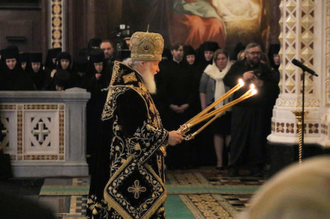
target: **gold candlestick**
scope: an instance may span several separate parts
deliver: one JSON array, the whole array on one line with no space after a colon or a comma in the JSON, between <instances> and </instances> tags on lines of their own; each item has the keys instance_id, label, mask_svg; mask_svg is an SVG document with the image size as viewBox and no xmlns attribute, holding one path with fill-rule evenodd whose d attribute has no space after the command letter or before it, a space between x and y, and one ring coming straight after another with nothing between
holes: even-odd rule
<instances>
[{"instance_id":1,"label":"gold candlestick","mask_svg":"<svg viewBox=\"0 0 330 219\"><path fill-rule=\"evenodd\" d=\"M295 115L298 122L297 124L299 133L299 164L303 163L302 162L302 134L304 130L303 123L302 125L302 120L303 114L301 110L296 110L291 112ZM308 111L304 111L304 117L310 112Z\"/></svg>"},{"instance_id":2,"label":"gold candlestick","mask_svg":"<svg viewBox=\"0 0 330 219\"><path fill-rule=\"evenodd\" d=\"M190 123L186 123L182 126L180 127L179 131L182 133L187 133L182 131L189 131L190 127L194 126L203 121L214 116L214 117L205 124L198 130L192 134L187 135L184 140L190 140L192 139L203 130L216 119L220 116L228 109L234 105L256 94L258 92L255 88L254 84L251 84L250 88L247 92L237 99L213 111L212 112L200 117L195 119L191 122Z\"/></svg>"},{"instance_id":3,"label":"gold candlestick","mask_svg":"<svg viewBox=\"0 0 330 219\"><path fill-rule=\"evenodd\" d=\"M179 131L185 138L185 140L190 140L194 138L194 136L201 132L207 126L211 123L228 109L234 105L256 94L258 92L257 91L254 84L251 84L250 89L244 94L240 97L233 101L215 110L214 110L206 115L205 114L211 109L243 86L244 86L244 83L242 79L240 79L238 84L225 94L212 104L197 115L184 124L180 126L180 128L176 131ZM208 119L213 116L215 116L213 118L204 125L197 131L195 133L184 136L189 130L190 132L190 128L207 119ZM163 145L166 146L161 148L164 154L165 157L166 155L166 150L165 150L168 145Z\"/></svg>"},{"instance_id":4,"label":"gold candlestick","mask_svg":"<svg viewBox=\"0 0 330 219\"><path fill-rule=\"evenodd\" d=\"M216 119L224 113L226 111L221 111L223 112L220 112L205 124L198 130L192 134L189 134L186 138L186 140L190 140L192 139L203 130Z\"/></svg>"},{"instance_id":5,"label":"gold candlestick","mask_svg":"<svg viewBox=\"0 0 330 219\"><path fill-rule=\"evenodd\" d=\"M240 97L233 101L211 112L205 115L195 119L187 125L190 126L190 127L196 125L201 122L221 112L223 112L225 111L234 105L256 94L257 93L256 89L255 89L253 84L251 84L251 88L244 94Z\"/></svg>"},{"instance_id":6,"label":"gold candlestick","mask_svg":"<svg viewBox=\"0 0 330 219\"><path fill-rule=\"evenodd\" d=\"M186 124L190 124L191 123L196 119L204 115L214 107L227 98L242 87L244 86L244 81L241 79L239 79L239 81L237 85L231 89L217 100L210 105L195 116L187 122L186 123Z\"/></svg>"}]
</instances>

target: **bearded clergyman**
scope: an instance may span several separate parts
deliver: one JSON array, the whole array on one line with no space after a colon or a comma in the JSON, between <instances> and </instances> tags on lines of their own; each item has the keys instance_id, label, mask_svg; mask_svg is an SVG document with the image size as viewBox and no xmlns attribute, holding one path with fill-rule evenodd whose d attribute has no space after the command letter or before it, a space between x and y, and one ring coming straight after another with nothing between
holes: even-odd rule
<instances>
[{"instance_id":1,"label":"bearded clergyman","mask_svg":"<svg viewBox=\"0 0 330 219\"><path fill-rule=\"evenodd\" d=\"M132 35L130 42L131 58L123 62L115 61L106 102L101 116L102 122L99 141L95 143L96 164L92 174L88 201L87 218L165 218L165 210L164 206L167 196L165 184L165 170L164 157L166 153L165 145L175 145L181 142L183 138L179 131L168 131L164 129L157 110L150 94L156 92L154 76L159 70L159 62L162 58L164 43L163 37L159 33L143 32L137 32Z\"/></svg>"}]
</instances>

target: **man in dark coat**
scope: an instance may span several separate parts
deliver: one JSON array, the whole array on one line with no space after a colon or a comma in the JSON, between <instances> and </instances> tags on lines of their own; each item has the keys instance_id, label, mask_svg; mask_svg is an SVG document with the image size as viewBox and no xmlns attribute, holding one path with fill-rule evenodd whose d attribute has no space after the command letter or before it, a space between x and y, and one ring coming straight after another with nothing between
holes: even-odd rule
<instances>
[{"instance_id":1,"label":"man in dark coat","mask_svg":"<svg viewBox=\"0 0 330 219\"><path fill-rule=\"evenodd\" d=\"M112 70L115 59L116 60L114 55L115 53L115 47L113 42L109 40L103 40L100 44L100 49L102 49L104 51L105 61L106 66L105 67L106 71L104 76L108 84L110 83L111 78L112 74Z\"/></svg>"},{"instance_id":2,"label":"man in dark coat","mask_svg":"<svg viewBox=\"0 0 330 219\"><path fill-rule=\"evenodd\" d=\"M91 179L90 192L88 200L87 218L138 218L142 219L153 218L165 218L165 211L164 206L167 196L165 185L164 154L166 144L175 145L181 142L183 138L179 132L175 131L168 132L162 125L159 115L149 92L155 92L154 74L159 71L158 63L161 59L164 42L160 34L145 32L135 32L131 38L131 60L126 63L115 62L106 103L102 115L102 120L98 151L97 163Z\"/></svg>"},{"instance_id":3,"label":"man in dark coat","mask_svg":"<svg viewBox=\"0 0 330 219\"><path fill-rule=\"evenodd\" d=\"M258 91L257 95L249 98L234 106L232 112L232 127L231 129L232 137L230 145L230 163L229 176L237 176L240 167L247 165L250 169L253 176L260 176L264 164L266 160L266 137L263 131L265 127L263 121L265 113L264 105L267 97L273 92L277 92L278 88L277 81L273 79L271 69L266 65L260 62L261 47L255 43L251 43L245 48L246 55L245 59L234 63L227 74L224 78L225 86L234 87L238 82L239 78L242 78L245 82L246 86L233 94L235 100L248 90L251 83L255 84Z\"/></svg>"},{"instance_id":4,"label":"man in dark coat","mask_svg":"<svg viewBox=\"0 0 330 219\"><path fill-rule=\"evenodd\" d=\"M183 43L177 42L171 46L171 53L174 59L160 72L160 76L158 79L159 90L158 101L163 108L162 117L164 121L164 127L167 129L177 129L195 115L195 112L193 106L196 102L196 90L198 90L196 84L197 75L192 72L187 62L183 60L184 54ZM192 157L193 148L190 147L190 142L184 141L179 147L169 148L168 155L166 161L170 169L185 169L190 167L194 164Z\"/></svg>"}]
</instances>

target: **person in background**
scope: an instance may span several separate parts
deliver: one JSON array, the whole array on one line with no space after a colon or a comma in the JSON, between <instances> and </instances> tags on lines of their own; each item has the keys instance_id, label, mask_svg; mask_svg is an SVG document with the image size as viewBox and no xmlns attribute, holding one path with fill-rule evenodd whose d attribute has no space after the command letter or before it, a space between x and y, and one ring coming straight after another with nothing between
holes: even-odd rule
<instances>
[{"instance_id":1,"label":"person in background","mask_svg":"<svg viewBox=\"0 0 330 219\"><path fill-rule=\"evenodd\" d=\"M47 78L46 72L43 70L42 61L42 53L37 53L31 53L29 54L29 58L31 65L31 69L29 70L29 74L37 90L42 90L45 84L45 82Z\"/></svg>"},{"instance_id":2,"label":"person in background","mask_svg":"<svg viewBox=\"0 0 330 219\"><path fill-rule=\"evenodd\" d=\"M88 47L88 51L91 51L93 49L98 49L100 48L100 44L102 40L99 38L91 38L90 40L89 38L87 49Z\"/></svg>"},{"instance_id":3,"label":"person in background","mask_svg":"<svg viewBox=\"0 0 330 219\"><path fill-rule=\"evenodd\" d=\"M193 47L189 45L185 45L184 48L184 61L188 63L189 69L190 72L191 70L192 81L193 79L196 83L194 86L195 93L194 102L193 100L194 104L191 106L194 108L194 112L193 114L195 115L201 111L200 103L199 90L200 80L201 76L201 72L203 72L202 66L201 66L196 57L196 52L193 48Z\"/></svg>"},{"instance_id":4,"label":"person in background","mask_svg":"<svg viewBox=\"0 0 330 219\"><path fill-rule=\"evenodd\" d=\"M201 107L199 93L199 89L201 74L203 71L201 64L198 61L196 56L197 56L196 52L191 45L184 45L184 61L188 63L190 74L191 72L191 80L194 81L193 90L193 99L191 106L190 106L192 117L196 115L201 112ZM206 152L208 152L207 147L203 147L206 142L204 138L205 133L209 130L205 130L205 132L197 135L193 138L195 139L189 142L191 150L190 156L193 164L190 164L192 168L199 167L203 165L204 160L210 160ZM193 133L203 126L199 124L191 128L190 132ZM204 158L205 155L205 159Z\"/></svg>"},{"instance_id":5,"label":"person in background","mask_svg":"<svg viewBox=\"0 0 330 219\"><path fill-rule=\"evenodd\" d=\"M66 88L79 87L80 79L80 77L77 72L73 70L72 65L72 60L71 55L67 52L63 52L58 56L57 61L57 69L63 69L68 71L70 75L70 81Z\"/></svg>"},{"instance_id":6,"label":"person in background","mask_svg":"<svg viewBox=\"0 0 330 219\"><path fill-rule=\"evenodd\" d=\"M56 60L57 69L63 69L69 71L71 70L72 59L70 54L67 52L61 52L58 56Z\"/></svg>"},{"instance_id":7,"label":"person in background","mask_svg":"<svg viewBox=\"0 0 330 219\"><path fill-rule=\"evenodd\" d=\"M62 49L60 48L52 48L47 50L47 54L45 64L45 71L49 78L50 76L55 69L56 72L56 59L58 56L62 51Z\"/></svg>"},{"instance_id":8,"label":"person in background","mask_svg":"<svg viewBox=\"0 0 330 219\"><path fill-rule=\"evenodd\" d=\"M215 51L220 48L217 42L211 41L206 41L201 45L200 49L201 48L198 53L200 54L199 56L201 61L200 61L203 70L210 64L212 64L213 56ZM202 71L201 75L203 73Z\"/></svg>"},{"instance_id":9,"label":"person in background","mask_svg":"<svg viewBox=\"0 0 330 219\"><path fill-rule=\"evenodd\" d=\"M238 98L248 90L251 83L255 85L257 90L257 94L233 106L232 111L232 121L231 132L232 138L229 146L230 150L230 155L229 176L233 177L238 176L240 168L247 166L250 170L252 176L259 177L263 175L263 168L266 162L267 157L266 144L267 140L264 132L265 128L265 123L262 121L265 120L265 109L263 108L266 98L270 93L275 92L278 88L277 82L272 77L271 69L260 61L261 57L261 46L255 43L249 43L245 49L246 57L244 60L237 61L233 64L223 80L225 85L231 88L238 84L238 81L241 77L245 82L245 86L234 93L234 99Z\"/></svg>"},{"instance_id":10,"label":"person in background","mask_svg":"<svg viewBox=\"0 0 330 219\"><path fill-rule=\"evenodd\" d=\"M70 68L71 60L71 56L69 53L65 52L60 52L56 57L55 59L54 66L51 67L53 68L50 72L49 70L50 75L48 75L48 77L45 83L44 90L57 90L55 86L55 76L58 70L61 69L67 70ZM64 73L62 76L65 75ZM54 61L54 59L51 60Z\"/></svg>"},{"instance_id":11,"label":"person in background","mask_svg":"<svg viewBox=\"0 0 330 219\"><path fill-rule=\"evenodd\" d=\"M108 40L103 40L100 44L100 49L102 49L104 51L105 61L106 66L105 67L104 76L108 84L110 83L111 78L112 74L112 70L115 59L115 49L114 44L112 41Z\"/></svg>"},{"instance_id":12,"label":"person in background","mask_svg":"<svg viewBox=\"0 0 330 219\"><path fill-rule=\"evenodd\" d=\"M74 87L78 86L79 81L79 77L77 73L78 72L73 71L71 66L72 62L72 60L71 55L67 52L62 52L57 56L56 61L56 70L54 70L52 71L50 76L47 81L45 86L46 90L54 90L55 86L55 76L58 70L61 69L66 70L70 75L70 81L68 84L66 81L66 84L65 89Z\"/></svg>"},{"instance_id":13,"label":"person in background","mask_svg":"<svg viewBox=\"0 0 330 219\"><path fill-rule=\"evenodd\" d=\"M29 53L21 52L19 54L19 61L20 59L22 69L27 73L29 73L29 70L31 66L30 67Z\"/></svg>"},{"instance_id":14,"label":"person in background","mask_svg":"<svg viewBox=\"0 0 330 219\"><path fill-rule=\"evenodd\" d=\"M164 113L162 116L165 128L171 130L179 129L181 124L182 125L194 116L192 109L196 92L197 88L195 83L196 78L191 71L187 62L183 60L184 56L183 43L177 42L171 46L171 53L174 59L160 72L161 78L159 86L158 100L163 104L164 109ZM177 147L168 149L168 155L166 158L167 165L169 169L183 169L192 168L195 163L193 160L193 156L195 149L191 147L190 141L184 141Z\"/></svg>"},{"instance_id":15,"label":"person in background","mask_svg":"<svg viewBox=\"0 0 330 219\"><path fill-rule=\"evenodd\" d=\"M161 59L159 66L160 64L160 68L167 66L172 60L173 58L171 52L171 50L167 48L164 48L162 55L162 61Z\"/></svg>"},{"instance_id":16,"label":"person in background","mask_svg":"<svg viewBox=\"0 0 330 219\"><path fill-rule=\"evenodd\" d=\"M245 51L245 45L240 42L238 43L237 43L232 52L230 56L231 64L235 63L237 60L241 60L245 58L244 49Z\"/></svg>"},{"instance_id":17,"label":"person in background","mask_svg":"<svg viewBox=\"0 0 330 219\"><path fill-rule=\"evenodd\" d=\"M279 52L280 48L280 44L271 44L269 50L269 55L268 55L270 62L270 66L275 70L278 72L280 71L278 70L281 63Z\"/></svg>"},{"instance_id":18,"label":"person in background","mask_svg":"<svg viewBox=\"0 0 330 219\"><path fill-rule=\"evenodd\" d=\"M229 87L225 86L223 82L223 79L230 69L231 63L230 64L228 53L221 49L215 51L212 64L207 66L202 76L200 83L200 90L199 88L200 96L201 107L203 111L207 106L208 106L225 94L229 89ZM231 112L228 110L211 124L214 136L214 146L217 160L216 169L221 171L225 169L223 159L223 155L224 147L229 145L231 138L230 132L231 124ZM215 107L216 109L230 102L232 98L229 97Z\"/></svg>"},{"instance_id":19,"label":"person in background","mask_svg":"<svg viewBox=\"0 0 330 219\"><path fill-rule=\"evenodd\" d=\"M184 59L189 65L193 65L197 63L196 56L196 52L193 48L193 47L189 45L185 45L184 48Z\"/></svg>"},{"instance_id":20,"label":"person in background","mask_svg":"<svg viewBox=\"0 0 330 219\"><path fill-rule=\"evenodd\" d=\"M79 87L83 88L83 85L88 76L87 77L87 72L89 61L85 55L79 55L74 59L73 64L73 70L78 76L76 84L77 87Z\"/></svg>"},{"instance_id":21,"label":"person in background","mask_svg":"<svg viewBox=\"0 0 330 219\"><path fill-rule=\"evenodd\" d=\"M0 61L1 66L0 67L0 74L3 71L6 65L3 54L4 51L8 50L12 50L16 52L16 50L18 54L19 52L19 48L17 46L13 45L7 47L6 48L1 50L0 57L1 58ZM19 61L18 59L17 61Z\"/></svg>"},{"instance_id":22,"label":"person in background","mask_svg":"<svg viewBox=\"0 0 330 219\"><path fill-rule=\"evenodd\" d=\"M42 90L55 90L55 87L53 86L54 74L55 76L57 66L56 65L56 60L59 55L62 51L62 48L50 48L52 49L48 49L45 64L45 70L47 77L45 84Z\"/></svg>"},{"instance_id":23,"label":"person in background","mask_svg":"<svg viewBox=\"0 0 330 219\"><path fill-rule=\"evenodd\" d=\"M213 59L213 55L216 50L220 48L219 47L218 43L211 41L206 41L196 50L198 65L199 65L198 69L197 83L197 87L196 92L198 96L199 97L199 87L199 83L206 67L211 64L212 64ZM201 157L200 162L203 166L208 166L213 165L216 161L216 157L214 154L213 136L212 131L212 127L208 126L200 135L201 141L204 142L200 145L203 145L203 149L200 154ZM199 106L201 106L200 102L200 98L199 98L198 99ZM201 125L205 124L205 122L200 124Z\"/></svg>"},{"instance_id":24,"label":"person in background","mask_svg":"<svg viewBox=\"0 0 330 219\"><path fill-rule=\"evenodd\" d=\"M70 87L70 81L71 83L70 76L70 72L69 74L68 70L62 69L58 69L54 77L54 81L55 89L53 90L59 91L63 91Z\"/></svg>"},{"instance_id":25,"label":"person in background","mask_svg":"<svg viewBox=\"0 0 330 219\"><path fill-rule=\"evenodd\" d=\"M106 62L103 50L101 49L93 49L90 53L89 67L87 74L88 75L83 84L83 88L87 88L87 91L91 93L91 97L87 103L87 141L86 160L89 165L89 169L90 175L94 168L95 161L94 159L95 145L98 139L98 128L101 123L101 115L106 99L107 94L106 89L109 84L106 80L105 76L106 72Z\"/></svg>"},{"instance_id":26,"label":"person in background","mask_svg":"<svg viewBox=\"0 0 330 219\"><path fill-rule=\"evenodd\" d=\"M264 138L268 138L266 137L271 134L271 128L273 113L273 109L276 103L276 99L277 99L280 93L280 89L277 85L277 88L268 93L265 97L264 104L263 103L264 115L264 120L263 118L264 127L263 132ZM262 56L265 61L262 61L266 64L273 70L269 72L269 76L273 79L276 84L279 84L280 78L280 74L278 70L279 65L280 65L279 61L279 57L278 54L274 54L274 55L270 60L269 57L264 53L262 53ZM266 170L268 170L270 166L270 154L267 152ZM278 53L279 47L277 51L272 45L271 48L272 49L274 53Z\"/></svg>"},{"instance_id":27,"label":"person in background","mask_svg":"<svg viewBox=\"0 0 330 219\"><path fill-rule=\"evenodd\" d=\"M18 49L16 48L8 48L3 50L2 51L2 59L3 61L0 74L0 90L36 90L36 89L29 75L22 69L21 64L19 60L19 56Z\"/></svg>"},{"instance_id":28,"label":"person in background","mask_svg":"<svg viewBox=\"0 0 330 219\"><path fill-rule=\"evenodd\" d=\"M269 53L269 57L270 67L275 71L272 71L272 76L274 80L278 83L280 82L280 76L279 67L281 63L280 56L279 57L280 44L273 44L270 46ZM273 106L274 106L276 100L279 94L279 89L273 96L270 105Z\"/></svg>"},{"instance_id":29,"label":"person in background","mask_svg":"<svg viewBox=\"0 0 330 219\"><path fill-rule=\"evenodd\" d=\"M104 54L106 62L111 64L112 66L115 60L115 55L114 57L115 51L115 47L113 42L109 40L102 40L100 44L100 50L101 48L104 52Z\"/></svg>"},{"instance_id":30,"label":"person in background","mask_svg":"<svg viewBox=\"0 0 330 219\"><path fill-rule=\"evenodd\" d=\"M78 55L76 56L84 56L88 61L89 59L89 52L88 48L82 48L78 50Z\"/></svg>"}]
</instances>

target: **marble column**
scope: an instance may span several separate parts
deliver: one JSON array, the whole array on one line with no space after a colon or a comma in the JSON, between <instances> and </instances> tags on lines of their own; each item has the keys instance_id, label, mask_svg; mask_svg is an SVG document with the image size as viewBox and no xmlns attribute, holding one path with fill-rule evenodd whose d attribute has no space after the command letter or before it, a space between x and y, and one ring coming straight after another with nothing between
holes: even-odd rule
<instances>
[{"instance_id":1,"label":"marble column","mask_svg":"<svg viewBox=\"0 0 330 219\"><path fill-rule=\"evenodd\" d=\"M272 126L272 132L268 137L268 147L270 154L271 170L271 174L276 172L287 165L298 160L298 152L299 132L297 122L295 116L291 111L302 110L302 91L303 87L302 74L302 70L298 67L291 63L293 59L297 59L316 72L320 77L316 77L308 73L305 73L305 110L310 112L305 118L303 154L303 159L312 156L325 153L329 143L327 115L330 101L330 89L329 85L330 73L328 65L329 49L329 45L327 41L329 37L329 20L328 22L329 1L301 0L282 0L280 5L281 15L280 23L281 31L279 38L281 45L280 53L281 59L281 65L279 69L281 74L281 79L279 84L281 91L273 111Z\"/></svg>"}]
</instances>

